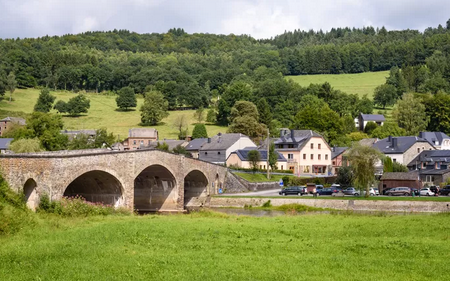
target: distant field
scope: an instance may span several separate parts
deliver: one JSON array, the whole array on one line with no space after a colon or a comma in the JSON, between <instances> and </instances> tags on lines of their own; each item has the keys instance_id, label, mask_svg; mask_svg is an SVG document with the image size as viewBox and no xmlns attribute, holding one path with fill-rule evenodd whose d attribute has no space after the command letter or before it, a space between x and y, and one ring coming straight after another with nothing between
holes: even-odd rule
<instances>
[{"instance_id":1,"label":"distant field","mask_svg":"<svg viewBox=\"0 0 450 284\"><path fill-rule=\"evenodd\" d=\"M367 94L369 98L372 98L373 96L374 89L378 86L384 83L389 74L389 71L382 71L380 72L369 72L356 74L322 75L311 75L289 76L285 77L293 80L302 86L308 86L311 84L322 84L326 82L330 83L333 88L351 94L357 94L361 96Z\"/></svg>"},{"instance_id":2,"label":"distant field","mask_svg":"<svg viewBox=\"0 0 450 284\"><path fill-rule=\"evenodd\" d=\"M138 98L138 104L136 111L122 112L116 111L117 107L116 105L115 96L107 96L95 94L87 94L91 105L88 114L78 117L63 117L65 128L69 130L88 129L96 129L104 127L115 134L120 136L121 139L128 137L128 129L133 128L140 127L140 113L139 109L143 102L143 98ZM0 102L0 113L2 116L15 115L14 113L19 111L27 113L31 113L36 102L40 91L35 89L17 89L13 95L14 101L10 103L6 99ZM187 110L185 111L171 111L170 116L163 120L163 124L150 128L155 128L158 130L160 139L177 139L178 132L172 125L177 116L184 114L189 125L189 133L192 133L194 126L195 120L193 116L195 110ZM220 132L225 133L227 128L214 125L206 125L208 135L212 136ZM56 96L57 100L61 100L67 101L76 94L69 92L51 92L51 94ZM52 112L57 113L53 109Z\"/></svg>"}]
</instances>

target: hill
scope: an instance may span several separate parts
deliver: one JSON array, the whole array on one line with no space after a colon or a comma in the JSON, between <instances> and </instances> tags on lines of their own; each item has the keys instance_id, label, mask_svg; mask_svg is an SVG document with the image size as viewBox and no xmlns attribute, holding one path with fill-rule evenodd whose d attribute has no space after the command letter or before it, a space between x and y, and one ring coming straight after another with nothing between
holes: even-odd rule
<instances>
[{"instance_id":1,"label":"hill","mask_svg":"<svg viewBox=\"0 0 450 284\"><path fill-rule=\"evenodd\" d=\"M381 71L379 72L370 72L354 74L340 74L338 75L334 74L312 75L286 76L286 78L291 79L302 86L306 87L312 84L321 84L328 82L334 89L343 91L349 94L357 94L361 97L366 93L371 100L376 87L385 83L386 79L389 75L389 71Z\"/></svg>"},{"instance_id":2,"label":"hill","mask_svg":"<svg viewBox=\"0 0 450 284\"><path fill-rule=\"evenodd\" d=\"M120 139L128 137L128 129L139 127L140 119L140 113L139 109L143 102L143 97L138 97L138 105L135 111L121 112L116 110L117 108L115 100L116 96L109 96L92 93L87 93L86 95L90 101L91 106L87 115L76 117L63 116L65 129L71 130L86 129L98 129L103 127L117 135L120 135ZM13 115L17 112L31 113L40 91L36 89L17 89L13 95L14 101L10 103L6 100L0 101L0 113L2 116ZM191 133L196 122L193 116L195 110L186 110L184 111L169 111L170 115L162 121L161 125L152 127L158 130L160 139L176 139L178 134L177 130L172 126L175 119L181 115L185 115L189 128L189 133ZM225 133L228 128L214 125L205 125L210 136L217 134L219 132ZM77 94L70 92L51 92L51 94L57 97L56 101L60 99L66 101ZM53 109L51 113L57 113Z\"/></svg>"}]
</instances>

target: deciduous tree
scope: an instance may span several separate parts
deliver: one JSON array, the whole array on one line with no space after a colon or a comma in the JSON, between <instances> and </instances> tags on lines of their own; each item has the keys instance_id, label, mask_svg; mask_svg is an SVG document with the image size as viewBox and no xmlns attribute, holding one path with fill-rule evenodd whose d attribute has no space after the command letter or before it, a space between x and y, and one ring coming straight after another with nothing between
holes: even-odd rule
<instances>
[{"instance_id":1,"label":"deciduous tree","mask_svg":"<svg viewBox=\"0 0 450 284\"><path fill-rule=\"evenodd\" d=\"M157 125L161 120L169 115L167 111L168 107L168 102L164 98L161 92L155 91L150 92L146 93L144 103L141 108L141 124L145 126L150 125Z\"/></svg>"},{"instance_id":2,"label":"deciduous tree","mask_svg":"<svg viewBox=\"0 0 450 284\"><path fill-rule=\"evenodd\" d=\"M193 130L192 135L192 139L203 138L207 138L208 136L206 128L204 124L196 124Z\"/></svg>"},{"instance_id":3,"label":"deciduous tree","mask_svg":"<svg viewBox=\"0 0 450 284\"><path fill-rule=\"evenodd\" d=\"M248 152L248 156L247 157L251 166L252 166L252 169L255 173L258 169L258 165L261 159L261 155L260 155L259 151L255 150L252 150Z\"/></svg>"},{"instance_id":4,"label":"deciduous tree","mask_svg":"<svg viewBox=\"0 0 450 284\"><path fill-rule=\"evenodd\" d=\"M421 99L417 99L411 94L408 93L403 95L402 99L397 102L397 106L393 114L398 124L401 128L405 129L406 135L410 135L415 136L421 131L425 130L427 126L430 119L427 115L425 111L425 105L421 103Z\"/></svg>"},{"instance_id":5,"label":"deciduous tree","mask_svg":"<svg viewBox=\"0 0 450 284\"><path fill-rule=\"evenodd\" d=\"M376 88L374 92L374 102L375 104L381 106L385 110L386 106L390 106L394 104L396 100L397 96L396 90L394 86L389 84L384 84L377 87Z\"/></svg>"},{"instance_id":6,"label":"deciduous tree","mask_svg":"<svg viewBox=\"0 0 450 284\"><path fill-rule=\"evenodd\" d=\"M49 89L45 88L40 93L36 104L34 107L34 111L39 112L48 113L51 109L54 102L56 98L55 96L50 95Z\"/></svg>"},{"instance_id":7,"label":"deciduous tree","mask_svg":"<svg viewBox=\"0 0 450 284\"><path fill-rule=\"evenodd\" d=\"M116 102L119 109L124 110L128 110L128 108L132 108L137 106L137 101L136 96L134 92L134 89L130 87L125 87L121 89L120 89L118 93L118 97L116 98Z\"/></svg>"}]
</instances>

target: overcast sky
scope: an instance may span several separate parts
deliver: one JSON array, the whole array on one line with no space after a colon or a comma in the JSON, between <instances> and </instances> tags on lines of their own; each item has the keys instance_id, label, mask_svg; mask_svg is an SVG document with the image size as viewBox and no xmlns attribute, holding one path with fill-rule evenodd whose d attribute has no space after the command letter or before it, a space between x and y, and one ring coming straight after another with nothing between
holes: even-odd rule
<instances>
[{"instance_id":1,"label":"overcast sky","mask_svg":"<svg viewBox=\"0 0 450 284\"><path fill-rule=\"evenodd\" d=\"M37 37L48 35L59 35L89 31L124 29L141 33L162 33L173 27L180 27L189 33L248 34L256 38L269 38L288 30L301 29L328 30L334 27L361 27L371 25L375 27L384 26L388 29L417 29L421 31L428 27L437 27L440 23L444 26L450 15L450 0L0 0L0 38Z\"/></svg>"}]
</instances>

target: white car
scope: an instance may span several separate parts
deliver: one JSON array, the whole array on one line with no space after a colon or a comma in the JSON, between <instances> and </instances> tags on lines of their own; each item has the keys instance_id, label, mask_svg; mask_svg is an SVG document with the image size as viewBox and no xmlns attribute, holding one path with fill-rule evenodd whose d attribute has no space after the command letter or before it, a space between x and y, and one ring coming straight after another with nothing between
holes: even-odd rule
<instances>
[{"instance_id":1,"label":"white car","mask_svg":"<svg viewBox=\"0 0 450 284\"><path fill-rule=\"evenodd\" d=\"M370 188L369 194L370 196L374 196L379 195L379 190L375 188Z\"/></svg>"},{"instance_id":2,"label":"white car","mask_svg":"<svg viewBox=\"0 0 450 284\"><path fill-rule=\"evenodd\" d=\"M433 192L428 188L424 188L420 190L420 196L433 196L436 194Z\"/></svg>"}]
</instances>

